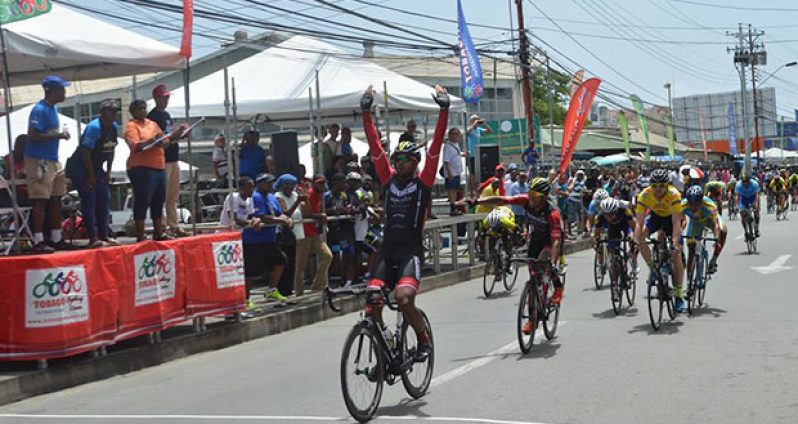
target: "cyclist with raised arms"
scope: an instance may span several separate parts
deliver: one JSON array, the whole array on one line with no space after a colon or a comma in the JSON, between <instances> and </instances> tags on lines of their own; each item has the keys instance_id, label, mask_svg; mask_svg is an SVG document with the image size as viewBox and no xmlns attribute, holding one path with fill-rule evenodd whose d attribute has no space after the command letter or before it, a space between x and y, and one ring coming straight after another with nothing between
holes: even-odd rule
<instances>
[{"instance_id":1,"label":"cyclist with raised arms","mask_svg":"<svg viewBox=\"0 0 798 424\"><path fill-rule=\"evenodd\" d=\"M546 259L551 261L552 268L556 268L560 253L563 231L559 210L548 200L551 192L551 184L544 178L536 178L529 182L529 193L512 196L496 196L477 199L472 199L469 203L482 204L507 204L518 205L524 207L525 219L528 227L529 241L527 252L527 258ZM552 277L555 290L550 300L551 304L560 304L562 300L564 284L555 271ZM532 333L534 322L528 321L521 330L527 335Z\"/></svg>"},{"instance_id":2,"label":"cyclist with raised arms","mask_svg":"<svg viewBox=\"0 0 798 424\"><path fill-rule=\"evenodd\" d=\"M759 198L760 186L756 181L752 181L750 177L746 174L742 174L740 179L735 189L735 193L737 198L738 208L742 215L743 210L753 209L754 220L755 238L760 236L759 228L760 216L760 202ZM746 231L745 224L742 219L743 230Z\"/></svg>"},{"instance_id":3,"label":"cyclist with raised arms","mask_svg":"<svg viewBox=\"0 0 798 424\"><path fill-rule=\"evenodd\" d=\"M431 351L429 336L421 315L415 305L415 298L419 289L423 256L422 247L423 228L431 205L431 191L434 183L441 149L447 125L450 100L445 88L437 86L433 99L441 107L432 141L428 148L423 170L419 173L417 168L421 158L421 146L411 141L400 142L390 157L393 168L383 148L370 112L374 98L373 89L370 84L361 98L360 106L363 112L363 124L378 179L384 190L384 239L377 259L368 282L368 289L371 293L366 311L380 326L384 326L381 313L383 308L382 287L387 286L395 291L396 300L401 311L416 333L418 344L414 360L418 362L426 361Z\"/></svg>"},{"instance_id":4,"label":"cyclist with raised arms","mask_svg":"<svg viewBox=\"0 0 798 424\"><path fill-rule=\"evenodd\" d=\"M689 223L686 230L686 238L689 251L687 268L691 269L694 258L695 240L702 235L705 228L710 228L713 232L717 240L713 254L708 266L708 274L714 274L717 270L717 259L723 248L727 234L727 227L723 220L719 209L711 198L706 196L700 186L692 186L687 190L686 197L681 204L681 210L683 215L689 219Z\"/></svg>"},{"instance_id":5,"label":"cyclist with raised arms","mask_svg":"<svg viewBox=\"0 0 798 424\"><path fill-rule=\"evenodd\" d=\"M665 169L655 169L651 175L651 185L638 195L636 207L636 219L635 240L642 255L653 275L659 272L652 262L652 253L646 240L649 235L661 232L665 235L670 235L672 239L671 256L674 267L673 278L676 289L676 308L678 312L684 312L685 308L683 283L684 267L682 260L680 239L682 215L681 210L681 195L678 190L669 183L669 172ZM647 210L651 213L646 216Z\"/></svg>"}]
</instances>

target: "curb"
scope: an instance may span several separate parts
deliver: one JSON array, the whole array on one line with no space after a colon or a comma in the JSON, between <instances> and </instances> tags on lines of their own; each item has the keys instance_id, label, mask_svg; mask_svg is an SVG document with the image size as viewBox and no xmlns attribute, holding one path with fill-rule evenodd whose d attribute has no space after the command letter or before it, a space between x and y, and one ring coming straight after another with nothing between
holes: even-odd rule
<instances>
[{"instance_id":1,"label":"curb","mask_svg":"<svg viewBox=\"0 0 798 424\"><path fill-rule=\"evenodd\" d=\"M44 394L132 372L199 353L220 349L290 330L361 310L363 306L357 297L336 299L336 303L343 311L335 312L320 302L302 304L291 309L236 323L227 322L210 325L206 331L166 338L160 343L123 349L98 358L87 358L80 356L44 370L23 372L19 375L0 381L0 406ZM424 292L458 284L480 276L485 264L477 265L424 278ZM591 239L574 242L566 246L566 255L590 248Z\"/></svg>"}]
</instances>

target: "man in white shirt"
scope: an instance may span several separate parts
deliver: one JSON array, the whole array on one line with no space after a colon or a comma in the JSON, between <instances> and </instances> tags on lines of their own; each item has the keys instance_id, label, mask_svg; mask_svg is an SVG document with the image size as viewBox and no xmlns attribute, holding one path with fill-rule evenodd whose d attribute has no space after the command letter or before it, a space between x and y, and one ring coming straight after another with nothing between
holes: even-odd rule
<instances>
[{"instance_id":1,"label":"man in white shirt","mask_svg":"<svg viewBox=\"0 0 798 424\"><path fill-rule=\"evenodd\" d=\"M212 154L213 171L217 180L217 188L228 188L228 168L229 170L225 147L226 143L225 136L222 134L218 134L214 141L214 148Z\"/></svg>"},{"instance_id":2,"label":"man in white shirt","mask_svg":"<svg viewBox=\"0 0 798 424\"><path fill-rule=\"evenodd\" d=\"M254 207L252 201L252 194L254 186L253 180L249 176L245 176L238 179L238 191L233 193L228 194L223 204L219 225L223 227L227 227L231 229L256 225L251 217L254 213Z\"/></svg>"},{"instance_id":3,"label":"man in white shirt","mask_svg":"<svg viewBox=\"0 0 798 424\"><path fill-rule=\"evenodd\" d=\"M462 151L461 145L463 137L461 131L457 128L451 128L448 132L448 139L445 141L443 151L443 175L448 198L450 205L450 215L458 215L462 213L455 207L461 185L461 177L463 170L463 165L462 158L464 155Z\"/></svg>"}]
</instances>

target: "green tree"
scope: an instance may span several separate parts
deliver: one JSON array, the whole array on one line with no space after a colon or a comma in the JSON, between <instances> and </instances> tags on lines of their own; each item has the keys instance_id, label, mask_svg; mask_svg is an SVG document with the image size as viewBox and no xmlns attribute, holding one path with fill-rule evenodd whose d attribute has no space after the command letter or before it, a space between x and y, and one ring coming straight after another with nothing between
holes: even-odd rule
<instances>
[{"instance_id":1,"label":"green tree","mask_svg":"<svg viewBox=\"0 0 798 424\"><path fill-rule=\"evenodd\" d=\"M568 87L572 77L559 71L551 70L551 84L554 90L553 99L553 119L555 125L562 125L564 121L567 110L567 105L570 100L569 90ZM538 67L532 74L532 81L533 111L539 116L542 125L549 125L549 119L548 86L546 71L545 67Z\"/></svg>"}]
</instances>

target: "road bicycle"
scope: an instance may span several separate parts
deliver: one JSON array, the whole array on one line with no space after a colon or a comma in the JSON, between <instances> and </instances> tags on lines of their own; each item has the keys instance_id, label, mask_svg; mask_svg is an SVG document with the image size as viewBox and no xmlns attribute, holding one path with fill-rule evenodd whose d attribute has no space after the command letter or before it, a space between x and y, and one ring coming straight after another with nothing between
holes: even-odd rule
<instances>
[{"instance_id":1,"label":"road bicycle","mask_svg":"<svg viewBox=\"0 0 798 424\"><path fill-rule=\"evenodd\" d=\"M414 333L387 289L381 287L382 297L389 309L397 312L395 330L392 334L389 328L374 321L371 316L362 311L358 321L347 336L342 352L340 371L341 387L346 407L353 418L360 422L365 422L372 419L380 404L384 383L392 385L401 380L405 389L410 396L417 399L425 395L430 386L434 367L435 351L432 328L426 314L418 308L425 324L431 348L429 356L422 362L416 362L414 358L418 344ZM353 286L348 288L326 289L323 299L333 311L340 312L341 308L335 305L334 299L339 296L352 295L363 298L368 305L369 297L377 294L372 290L367 290L365 286Z\"/></svg>"},{"instance_id":2,"label":"road bicycle","mask_svg":"<svg viewBox=\"0 0 798 424\"><path fill-rule=\"evenodd\" d=\"M704 304L706 292L706 285L712 280L712 275L708 272L709 260L709 251L707 248L707 243L717 244L717 239L713 238L704 238L699 236L692 238L696 244L696 248L693 249L692 256L692 267L688 268L687 275L688 280L687 297L688 312L691 316L696 309Z\"/></svg>"},{"instance_id":3,"label":"road bicycle","mask_svg":"<svg viewBox=\"0 0 798 424\"><path fill-rule=\"evenodd\" d=\"M490 297L497 282L501 281L506 291L511 291L515 285L518 277L518 271L516 261L513 260L513 254L507 254L506 243L513 243L509 236L505 237L499 236L489 236L488 241L489 253L483 274L483 292L486 298ZM515 254L515 246L512 246L511 252Z\"/></svg>"},{"instance_id":4,"label":"road bicycle","mask_svg":"<svg viewBox=\"0 0 798 424\"><path fill-rule=\"evenodd\" d=\"M633 260L631 253L633 248L632 241L627 238L621 239L611 239L598 241L604 245L605 251L609 254L610 292L610 296L613 310L616 315L620 314L623 307L623 298L626 298L628 307L633 306L636 295L636 288L637 278L636 265ZM608 245L615 244L615 248Z\"/></svg>"},{"instance_id":5,"label":"road bicycle","mask_svg":"<svg viewBox=\"0 0 798 424\"><path fill-rule=\"evenodd\" d=\"M605 277L609 269L610 264L609 261L609 256L606 244L601 241L600 241L595 245L594 265L593 269L594 281L596 289L601 289L603 286Z\"/></svg>"},{"instance_id":6,"label":"road bicycle","mask_svg":"<svg viewBox=\"0 0 798 424\"><path fill-rule=\"evenodd\" d=\"M798 211L798 189L793 189L790 198L791 207L791 211Z\"/></svg>"},{"instance_id":7,"label":"road bicycle","mask_svg":"<svg viewBox=\"0 0 798 424\"><path fill-rule=\"evenodd\" d=\"M669 235L664 241L658 241L652 238L647 239L647 243L651 245L652 259L654 267L651 271L648 281L647 288L648 309L651 324L654 331L658 331L661 327L665 310L672 321L675 317L675 311L674 307L675 299L675 290L672 284L673 267L671 257L671 253L673 245Z\"/></svg>"},{"instance_id":8,"label":"road bicycle","mask_svg":"<svg viewBox=\"0 0 798 424\"><path fill-rule=\"evenodd\" d=\"M745 208L740 211L741 220L743 225L745 235L745 239L747 250L749 254L753 254L757 252L757 238L754 231L754 222L751 209L749 208Z\"/></svg>"},{"instance_id":9,"label":"road bicycle","mask_svg":"<svg viewBox=\"0 0 798 424\"><path fill-rule=\"evenodd\" d=\"M738 206L736 202L732 200L731 199L728 203L728 219L731 221L736 219L738 215Z\"/></svg>"},{"instance_id":10,"label":"road bicycle","mask_svg":"<svg viewBox=\"0 0 798 424\"><path fill-rule=\"evenodd\" d=\"M535 333L542 323L545 337L549 340L554 339L558 327L560 312L560 305L551 303L551 297L554 293L552 279L554 273L558 271L554 268L549 260L540 260L539 259L519 259L515 261L526 261L529 266L530 279L526 283L520 297L517 316L517 333L520 350L525 354L529 352L533 346ZM527 321L531 321L533 325L530 334L525 334L523 328Z\"/></svg>"},{"instance_id":11,"label":"road bicycle","mask_svg":"<svg viewBox=\"0 0 798 424\"><path fill-rule=\"evenodd\" d=\"M766 195L766 213L769 214L773 214L775 210L775 197L773 193L769 191Z\"/></svg>"},{"instance_id":12,"label":"road bicycle","mask_svg":"<svg viewBox=\"0 0 798 424\"><path fill-rule=\"evenodd\" d=\"M777 221L780 220L786 220L788 211L789 209L787 196L786 192L777 194L776 217Z\"/></svg>"}]
</instances>

